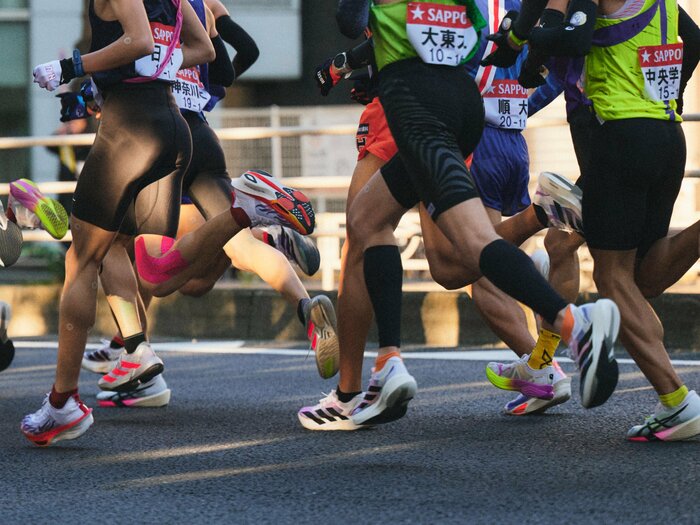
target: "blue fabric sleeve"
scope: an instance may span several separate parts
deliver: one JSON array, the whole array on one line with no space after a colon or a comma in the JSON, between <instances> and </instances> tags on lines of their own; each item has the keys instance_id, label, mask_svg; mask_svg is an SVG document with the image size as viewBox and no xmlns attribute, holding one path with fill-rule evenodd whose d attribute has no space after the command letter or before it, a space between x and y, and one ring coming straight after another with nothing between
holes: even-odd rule
<instances>
[{"instance_id":1,"label":"blue fabric sleeve","mask_svg":"<svg viewBox=\"0 0 700 525\"><path fill-rule=\"evenodd\" d=\"M368 25L369 21L369 0L340 0L337 8L336 19L341 33L345 36L354 39L360 36Z\"/></svg>"},{"instance_id":2,"label":"blue fabric sleeve","mask_svg":"<svg viewBox=\"0 0 700 525\"><path fill-rule=\"evenodd\" d=\"M528 117L532 116L555 100L564 90L564 81L555 74L552 68L550 68L546 79L546 83L535 90L528 99Z\"/></svg>"}]
</instances>

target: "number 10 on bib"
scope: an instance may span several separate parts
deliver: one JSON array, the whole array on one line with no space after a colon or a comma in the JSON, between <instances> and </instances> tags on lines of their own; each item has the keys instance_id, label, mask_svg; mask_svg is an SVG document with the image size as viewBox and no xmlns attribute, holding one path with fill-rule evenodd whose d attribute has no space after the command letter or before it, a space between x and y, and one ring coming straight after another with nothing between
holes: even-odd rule
<instances>
[{"instance_id":1,"label":"number 10 on bib","mask_svg":"<svg viewBox=\"0 0 700 525\"><path fill-rule=\"evenodd\" d=\"M467 58L478 41L478 36L467 14L466 6L447 5L419 2L408 2L407 7L407 33L409 40L419 56L425 63L439 65L458 66Z\"/></svg>"}]
</instances>

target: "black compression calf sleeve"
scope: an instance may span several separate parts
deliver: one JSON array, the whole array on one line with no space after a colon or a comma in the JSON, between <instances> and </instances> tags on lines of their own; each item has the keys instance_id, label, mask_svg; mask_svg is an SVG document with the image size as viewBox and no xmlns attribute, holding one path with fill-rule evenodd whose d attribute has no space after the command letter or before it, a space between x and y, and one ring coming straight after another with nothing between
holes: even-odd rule
<instances>
[{"instance_id":1,"label":"black compression calf sleeve","mask_svg":"<svg viewBox=\"0 0 700 525\"><path fill-rule=\"evenodd\" d=\"M532 261L525 253L503 239L499 239L487 245L481 252L479 263L481 273L500 289L518 301L528 306L543 317L549 323L554 325L558 312L567 306L567 302L553 290L541 274L537 270Z\"/></svg>"},{"instance_id":2,"label":"black compression calf sleeve","mask_svg":"<svg viewBox=\"0 0 700 525\"><path fill-rule=\"evenodd\" d=\"M233 60L233 65L235 72L236 79L251 66L255 63L259 56L259 50L253 38L241 27L237 24L227 15L223 15L216 19L216 29L225 42L229 43L235 49L237 53Z\"/></svg>"},{"instance_id":3,"label":"black compression calf sleeve","mask_svg":"<svg viewBox=\"0 0 700 525\"><path fill-rule=\"evenodd\" d=\"M552 56L565 56L574 57L585 56L590 51L595 25L597 10L597 5L591 0L571 0L565 22L555 27L542 27L533 29L530 34L530 44L539 51Z\"/></svg>"},{"instance_id":4,"label":"black compression calf sleeve","mask_svg":"<svg viewBox=\"0 0 700 525\"><path fill-rule=\"evenodd\" d=\"M373 307L378 329L380 347L400 346L400 333L402 286L402 263L398 247L391 245L369 247L364 253L364 275L367 288Z\"/></svg>"},{"instance_id":5,"label":"black compression calf sleeve","mask_svg":"<svg viewBox=\"0 0 700 525\"><path fill-rule=\"evenodd\" d=\"M233 83L235 79L235 73L224 42L220 36L211 39L216 55L214 60L209 65L209 80L211 83L226 87L230 87Z\"/></svg>"},{"instance_id":6,"label":"black compression calf sleeve","mask_svg":"<svg viewBox=\"0 0 700 525\"><path fill-rule=\"evenodd\" d=\"M548 2L548 0L523 0L520 12L513 25L513 31L518 38L527 39L528 35L539 19L544 9Z\"/></svg>"}]
</instances>

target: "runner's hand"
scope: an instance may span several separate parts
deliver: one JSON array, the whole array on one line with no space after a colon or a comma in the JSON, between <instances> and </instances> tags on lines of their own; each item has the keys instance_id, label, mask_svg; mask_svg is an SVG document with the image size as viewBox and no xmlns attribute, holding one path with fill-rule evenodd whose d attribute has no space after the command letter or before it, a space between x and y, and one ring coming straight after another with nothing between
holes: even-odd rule
<instances>
[{"instance_id":1,"label":"runner's hand","mask_svg":"<svg viewBox=\"0 0 700 525\"><path fill-rule=\"evenodd\" d=\"M335 72L332 63L333 59L329 58L322 64L316 67L314 78L322 96L327 96L331 90L340 80L341 76Z\"/></svg>"},{"instance_id":2,"label":"runner's hand","mask_svg":"<svg viewBox=\"0 0 700 525\"><path fill-rule=\"evenodd\" d=\"M369 85L372 80L368 77L355 80L354 85L350 93L351 99L363 105L368 105L373 99L369 91Z\"/></svg>"},{"instance_id":3,"label":"runner's hand","mask_svg":"<svg viewBox=\"0 0 700 525\"><path fill-rule=\"evenodd\" d=\"M40 87L52 92L61 84L62 70L61 64L59 60L54 61L36 66L33 71L34 83L38 83Z\"/></svg>"},{"instance_id":4,"label":"runner's hand","mask_svg":"<svg viewBox=\"0 0 700 525\"><path fill-rule=\"evenodd\" d=\"M518 80L520 85L527 89L533 89L545 84L546 80L544 73L546 73L546 69L543 64L544 60L544 57L538 53L530 49L530 52L522 67Z\"/></svg>"},{"instance_id":5,"label":"runner's hand","mask_svg":"<svg viewBox=\"0 0 700 525\"><path fill-rule=\"evenodd\" d=\"M522 45L517 45L513 39L512 30L513 21L518 17L518 11L512 10L506 14L501 22L498 32L488 35L486 39L493 42L497 45L497 49L481 61L482 66L510 67L515 64L517 57L522 49Z\"/></svg>"}]
</instances>

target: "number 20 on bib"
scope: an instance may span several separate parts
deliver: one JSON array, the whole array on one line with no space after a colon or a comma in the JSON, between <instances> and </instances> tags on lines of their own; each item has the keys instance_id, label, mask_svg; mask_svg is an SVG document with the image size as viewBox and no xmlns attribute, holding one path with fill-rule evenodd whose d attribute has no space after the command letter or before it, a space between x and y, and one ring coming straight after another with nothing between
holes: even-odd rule
<instances>
[{"instance_id":1,"label":"number 20 on bib","mask_svg":"<svg viewBox=\"0 0 700 525\"><path fill-rule=\"evenodd\" d=\"M466 6L447 5L419 2L408 2L407 7L407 33L409 40L419 56L425 63L440 65L458 66L468 57L478 40L478 36L467 15Z\"/></svg>"}]
</instances>

